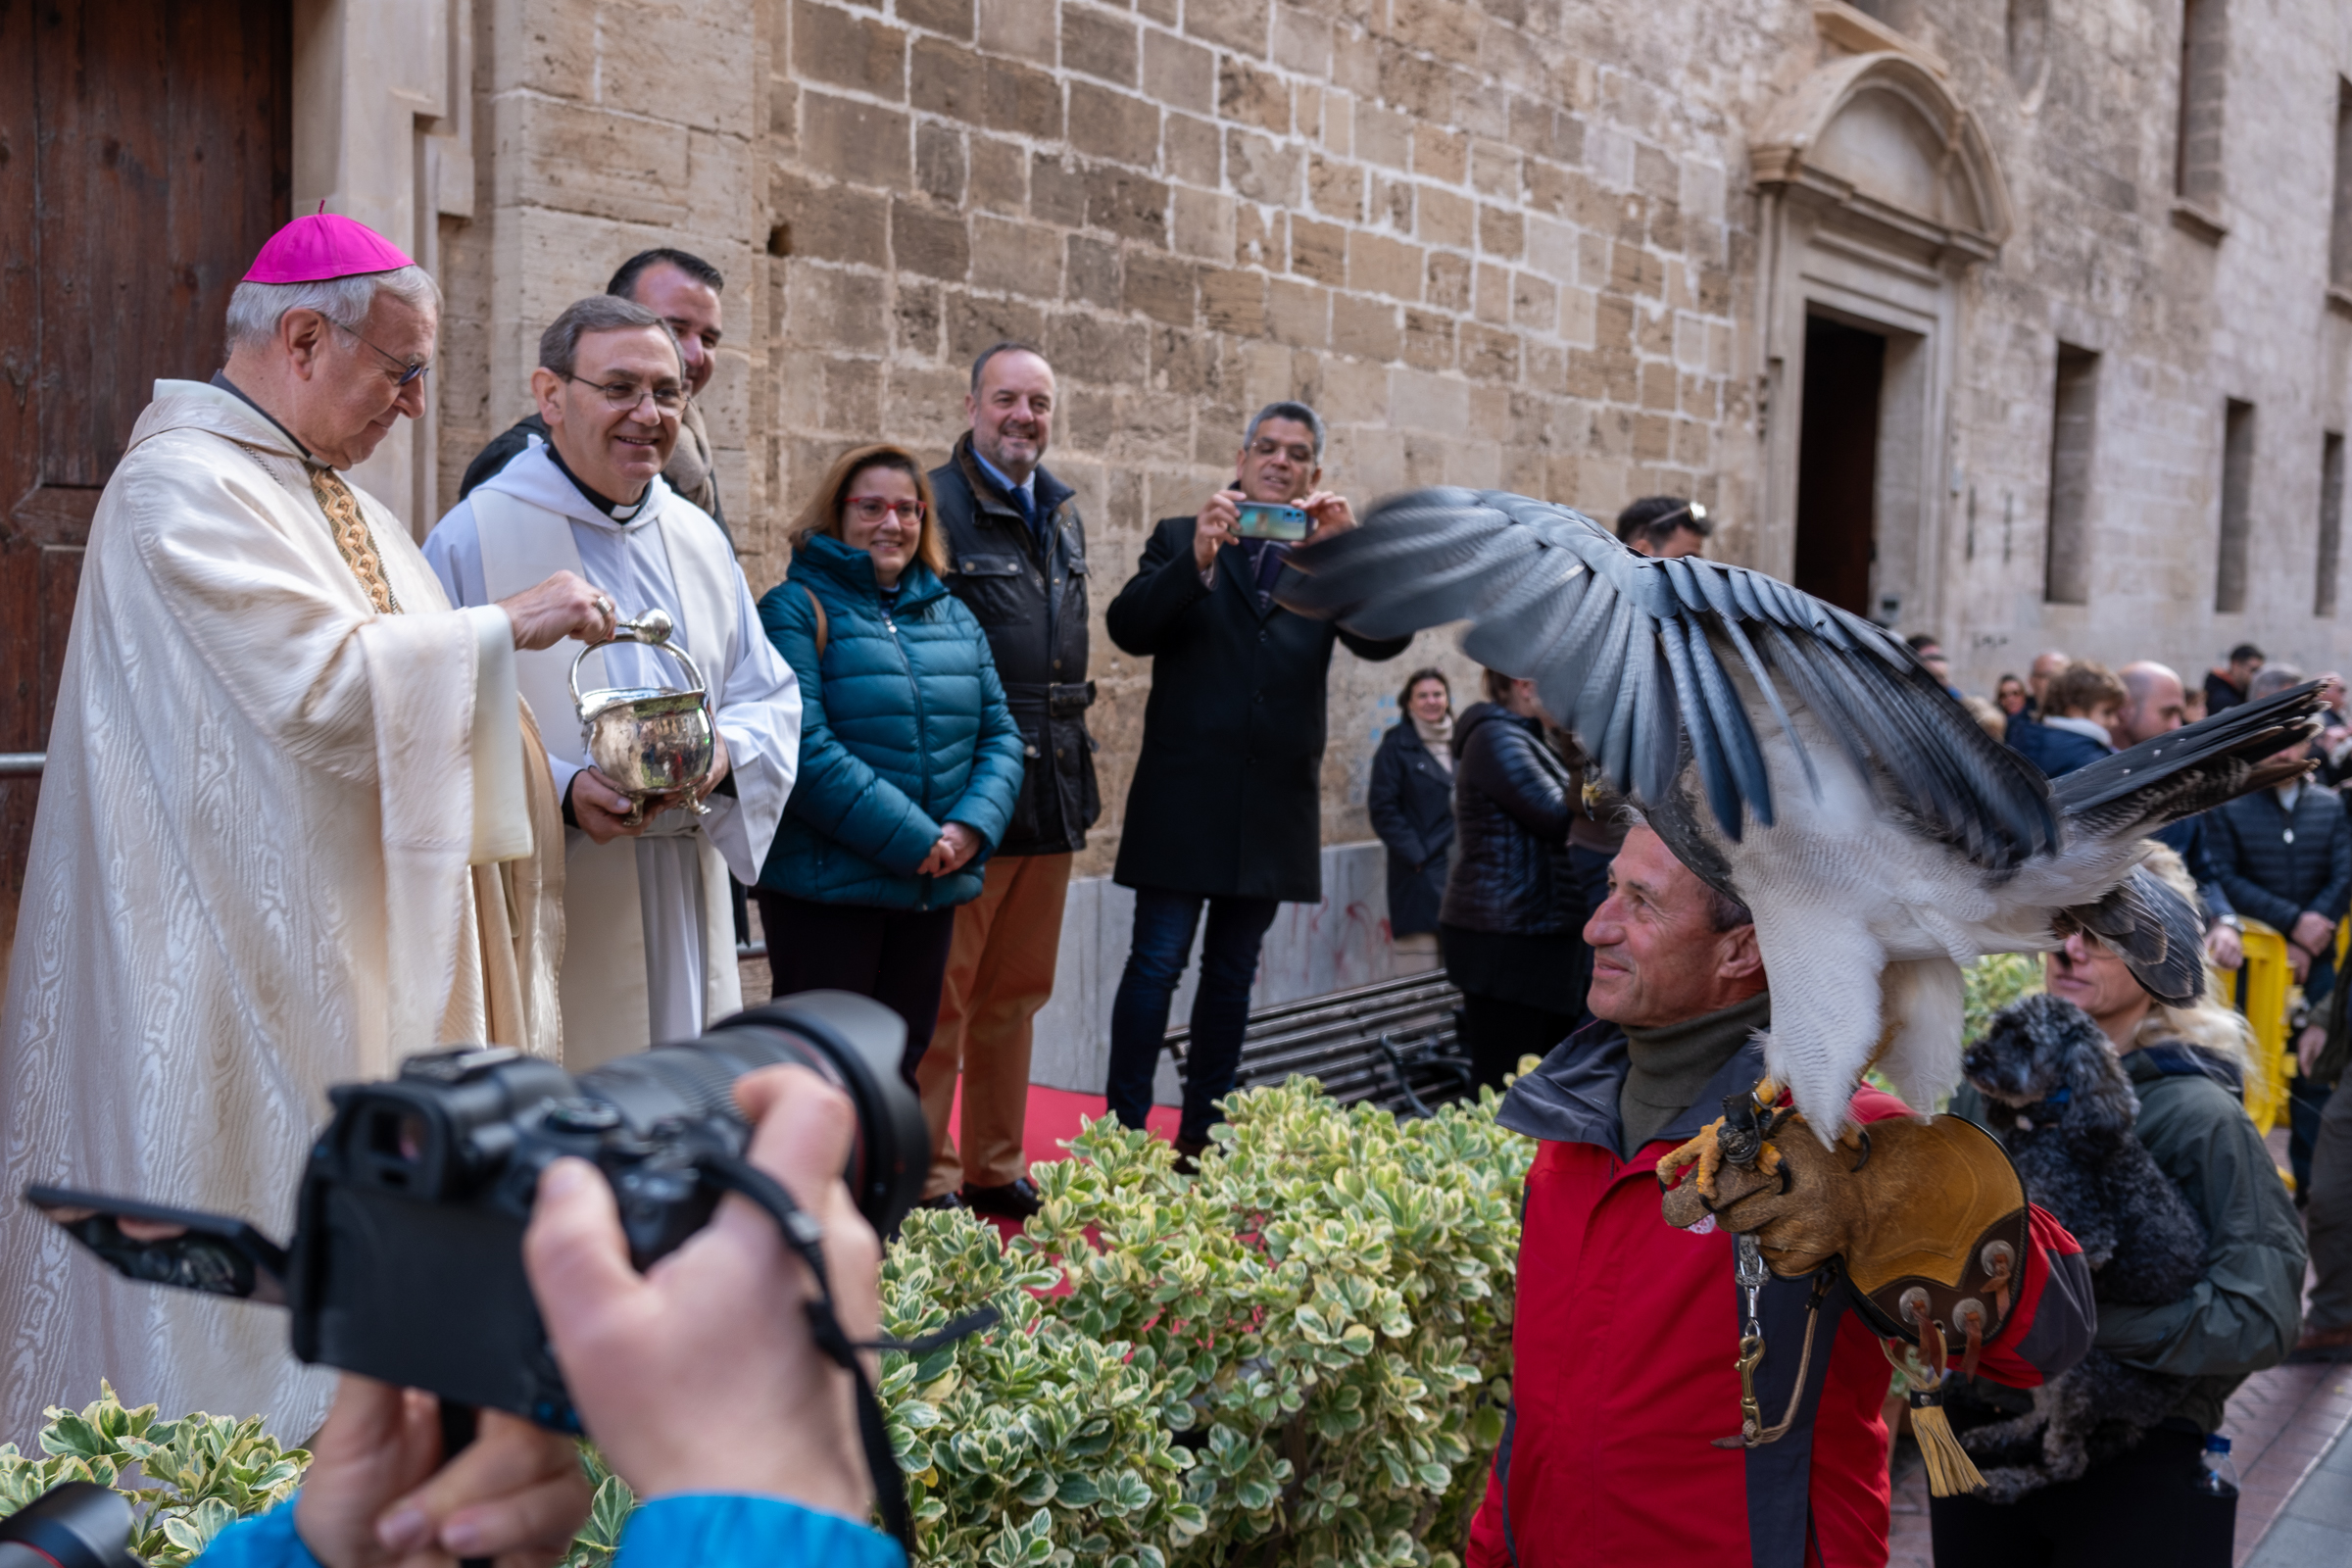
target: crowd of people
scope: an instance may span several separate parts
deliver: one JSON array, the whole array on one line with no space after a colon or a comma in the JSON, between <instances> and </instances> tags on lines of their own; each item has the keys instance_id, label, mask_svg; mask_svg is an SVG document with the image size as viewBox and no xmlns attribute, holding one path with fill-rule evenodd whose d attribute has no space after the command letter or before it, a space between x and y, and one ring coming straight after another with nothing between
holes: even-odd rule
<instances>
[{"instance_id":1,"label":"crowd of people","mask_svg":"<svg viewBox=\"0 0 2352 1568\"><path fill-rule=\"evenodd\" d=\"M648 251L547 324L530 383L535 412L485 449L426 543L341 476L420 402L440 324L431 278L361 224L318 216L273 238L234 296L228 363L209 383L163 381L94 522L0 1036L4 1173L281 1213L325 1090L449 1041L486 1041L587 1065L700 1030L738 1004L735 888L758 904L777 991L854 989L896 1011L932 1138L925 1201L1021 1219L1038 1209L1022 1131L1033 1017L1051 995L1071 863L1102 808L1089 726L1089 555L1076 494L1046 467L1058 404L1053 364L1032 345L998 343L971 365L965 426L941 466L885 443L846 451L799 501L786 574L756 597L735 559L696 398L722 338L724 278L685 252ZM1472 1564L1662 1560L1695 1551L1763 1564L1884 1561L1888 1491L1881 1348L1826 1276L1755 1278L1734 1317L1729 1227L1661 1224L1658 1163L1758 1082L1773 1002L1752 917L1600 789L1529 682L1492 669L1461 712L1443 672L1408 675L1369 791L1399 946L1434 947L1462 993L1465 1041L1481 1082L1510 1085L1499 1119L1540 1144L1525 1193L1509 1412L1466 1546ZM2247 918L2281 933L2298 986L2295 1185L2320 1281L2298 1343L2304 1234L2238 1102L2247 1030L2222 1002L2159 1007L2087 934L2046 956L2047 986L2096 1021L2141 1092L2146 1146L2216 1241L2189 1295L2156 1305L2103 1303L2076 1240L2037 1207L2000 1272L2002 1326L1967 1351L1973 1374L2030 1390L2097 1348L2182 1380L2163 1435L2016 1507L1937 1499L1938 1561L2093 1561L2117 1541L2229 1543L2228 1520L2188 1474L2235 1381L2285 1354L2352 1360L2352 1094L2328 1096L2352 1044L2333 940L2352 898L2352 727L2335 684L2314 772L2169 828L2163 869L2203 901L2213 962L2237 968ZM1153 669L1114 879L1134 892L1134 929L1112 1010L1106 1103L1141 1127L1179 978L1201 948L1177 1155L1198 1162L1236 1073L1259 954L1279 904L1320 899L1321 773L1331 658L1404 653L1282 606L1294 538L1267 537L1269 514L1319 539L1355 526L1348 500L1322 487L1326 429L1313 407L1281 400L1238 429L1232 481L1156 526L1104 616L1109 637ZM812 1283L764 1221L737 1203L652 1277L631 1269L610 1187L564 1161L544 1176L525 1253L557 1358L612 1467L650 1500L630 1538L643 1560L897 1560L869 1531L847 1375L818 1357L798 1301ZM26 1436L47 1398L104 1376L174 1409L266 1410L318 1452L297 1504L221 1536L215 1558L260 1564L542 1553L565 1542L587 1503L564 1440L498 1419L453 1463L417 1396L296 1367L275 1324L101 1281L34 1219L8 1213L0 1270L5 1434ZM2192 693L2171 668L2042 657L1973 709L1985 729L2050 775L2303 679L2245 646ZM817 1221L853 1339L875 1331L878 1246L843 1187L848 1103L805 1072L782 1068L737 1085L757 1161ZM632 794L578 735L575 695L673 690L687 667L703 677L712 762L690 786ZM1758 1199L1757 1244L1776 1254L1831 1182L1872 1200L1886 1163L1834 1160L1796 1137L1811 1188ZM1713 524L1696 502L1652 496L1619 514L1618 538L1648 557L1703 555ZM1748 1404L1779 1424L1727 1440L1729 1368L1759 1368ZM1907 1108L1866 1086L1848 1106L1859 1125ZM1912 650L1949 687L1941 647L1920 636Z\"/></svg>"}]
</instances>

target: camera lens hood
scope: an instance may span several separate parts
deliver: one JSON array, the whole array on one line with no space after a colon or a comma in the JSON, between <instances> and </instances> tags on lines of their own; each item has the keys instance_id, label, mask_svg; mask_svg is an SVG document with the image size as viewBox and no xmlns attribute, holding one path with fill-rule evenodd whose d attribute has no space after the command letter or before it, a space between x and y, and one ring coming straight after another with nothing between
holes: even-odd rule
<instances>
[{"instance_id":1,"label":"camera lens hood","mask_svg":"<svg viewBox=\"0 0 2352 1568\"><path fill-rule=\"evenodd\" d=\"M48 1490L22 1509L0 1521L0 1568L135 1568L137 1562L126 1546L133 1518L128 1500L109 1488L88 1482L65 1482Z\"/></svg>"},{"instance_id":2,"label":"camera lens hood","mask_svg":"<svg viewBox=\"0 0 2352 1568\"><path fill-rule=\"evenodd\" d=\"M858 1135L846 1176L859 1209L880 1235L892 1235L919 1197L929 1167L930 1138L919 1099L901 1071L906 1032L901 1016L874 999L843 991L824 990L795 994L721 1020L704 1040L710 1046L734 1046L731 1037L757 1037L785 1049L770 1059L808 1064L849 1095L858 1112Z\"/></svg>"}]
</instances>

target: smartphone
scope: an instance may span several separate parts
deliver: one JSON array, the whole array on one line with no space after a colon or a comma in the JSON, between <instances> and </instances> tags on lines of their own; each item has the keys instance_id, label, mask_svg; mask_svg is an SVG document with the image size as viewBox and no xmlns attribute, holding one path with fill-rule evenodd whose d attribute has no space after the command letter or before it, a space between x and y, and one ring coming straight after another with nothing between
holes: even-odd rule
<instances>
[{"instance_id":1,"label":"smartphone","mask_svg":"<svg viewBox=\"0 0 2352 1568\"><path fill-rule=\"evenodd\" d=\"M1236 536L1244 538L1254 538L1285 542L1298 542L1306 538L1312 527L1312 519L1305 510L1291 506L1244 501L1237 504Z\"/></svg>"}]
</instances>

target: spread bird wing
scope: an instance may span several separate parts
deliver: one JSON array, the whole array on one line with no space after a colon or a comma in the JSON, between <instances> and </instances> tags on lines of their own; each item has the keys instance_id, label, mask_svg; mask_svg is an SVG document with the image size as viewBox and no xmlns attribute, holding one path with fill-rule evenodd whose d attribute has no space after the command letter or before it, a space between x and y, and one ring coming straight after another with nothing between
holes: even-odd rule
<instances>
[{"instance_id":1,"label":"spread bird wing","mask_svg":"<svg viewBox=\"0 0 2352 1568\"><path fill-rule=\"evenodd\" d=\"M1301 613L1336 619L1363 636L1389 638L1454 621L1472 622L1463 650L1494 669L1535 680L1547 712L1574 733L1613 785L1648 809L1665 800L1688 758L1717 827L1738 842L1746 817L1770 827L1776 811L1758 725L1769 720L1793 748L1809 780L1815 768L1788 706L1799 705L1904 818L1987 869L2004 870L2056 844L2058 827L2045 781L2027 761L1986 735L1903 645L1870 622L1760 573L1697 559L1656 560L1636 554L1578 512L1504 492L1434 488L1382 500L1356 527L1295 551L1281 602Z\"/></svg>"},{"instance_id":2,"label":"spread bird wing","mask_svg":"<svg viewBox=\"0 0 2352 1568\"><path fill-rule=\"evenodd\" d=\"M2313 680L2255 702L2238 705L2205 719L2098 760L2052 782L2051 796L2071 834L2083 833L2099 839L2140 837L2171 822L2301 773L2310 765L2298 758L2278 759L2277 753L2317 731L2323 683Z\"/></svg>"}]
</instances>

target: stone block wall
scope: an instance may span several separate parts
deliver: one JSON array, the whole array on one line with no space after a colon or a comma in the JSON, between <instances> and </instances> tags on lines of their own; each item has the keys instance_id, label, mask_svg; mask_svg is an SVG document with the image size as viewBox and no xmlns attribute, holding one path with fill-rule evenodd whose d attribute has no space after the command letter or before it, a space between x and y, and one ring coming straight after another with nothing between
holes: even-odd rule
<instances>
[{"instance_id":1,"label":"stone block wall","mask_svg":"<svg viewBox=\"0 0 2352 1568\"><path fill-rule=\"evenodd\" d=\"M965 366L1001 337L1039 342L1057 367L1063 398L1050 466L1078 488L1090 526L1098 612L1127 576L1154 518L1191 513L1225 478L1248 414L1274 398L1302 397L1332 422L1326 481L1358 501L1418 483L1499 485L1612 510L1635 495L1672 489L1717 502L1745 399L1733 380L1736 229L1719 137L1692 151L1679 134L1684 115L1570 42L1560 10L1441 1L1288 6L1256 0L1139 0L1133 8L1061 0L902 0L886 10L811 0L775 7L766 165L780 259L772 265L774 427L755 454L780 521L840 449L877 435L939 453L961 427ZM1412 662L1465 665L1434 635L1393 667L1365 668L1343 651L1335 665L1325 837L1360 838L1363 778L1384 705ZM1150 672L1098 638L1105 821L1088 864L1108 864ZM783 563L747 555L756 579Z\"/></svg>"}]
</instances>

